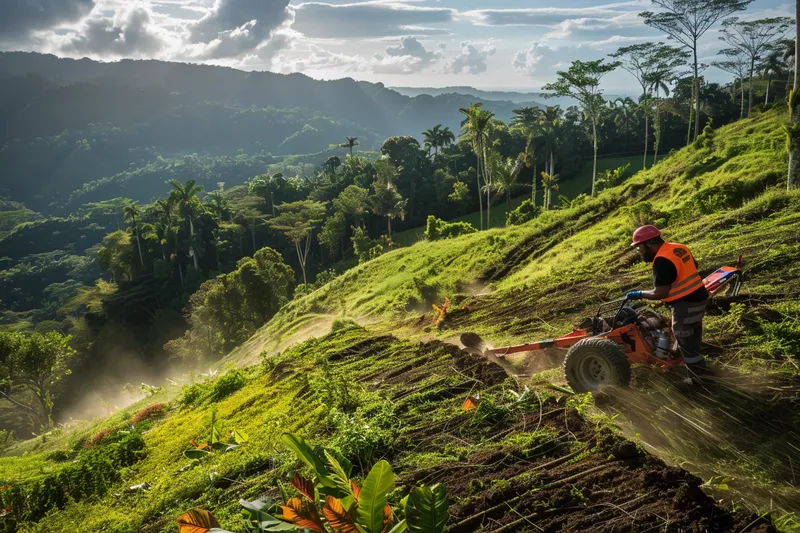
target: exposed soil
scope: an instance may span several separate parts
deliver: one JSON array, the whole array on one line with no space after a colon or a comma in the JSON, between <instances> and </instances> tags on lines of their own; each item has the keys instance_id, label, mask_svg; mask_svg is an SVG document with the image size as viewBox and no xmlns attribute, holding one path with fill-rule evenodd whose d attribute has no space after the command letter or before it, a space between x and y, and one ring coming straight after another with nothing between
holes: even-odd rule
<instances>
[{"instance_id":1,"label":"exposed soil","mask_svg":"<svg viewBox=\"0 0 800 533\"><path fill-rule=\"evenodd\" d=\"M495 405L494 411L478 409L465 413L460 404L469 394L479 391L493 394L499 403L509 382L505 370L487 360L441 342L431 342L409 351L406 364L366 376L363 382L402 407L410 391L425 400L427 408L413 409L401 415L408 432L404 448L387 451L386 456L393 462L411 453L452 455L454 446L464 453L457 461L434 462L431 466L397 469L398 479L403 485L444 483L451 499L449 532L487 531L498 532L584 531L775 532L769 521L746 512L733 512L719 505L702 491L700 479L679 468L670 467L609 428L592 425L561 397L530 397L526 404ZM390 338L384 337L360 343L335 360L344 365L364 364L364 353L380 358L393 347ZM523 444L514 442L513 436L530 436Z\"/></svg>"}]
</instances>

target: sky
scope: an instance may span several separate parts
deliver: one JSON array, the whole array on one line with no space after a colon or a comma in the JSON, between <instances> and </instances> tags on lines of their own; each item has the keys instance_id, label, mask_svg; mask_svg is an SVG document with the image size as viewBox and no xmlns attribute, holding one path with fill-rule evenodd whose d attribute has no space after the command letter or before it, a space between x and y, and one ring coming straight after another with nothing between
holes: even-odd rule
<instances>
[{"instance_id":1,"label":"sky","mask_svg":"<svg viewBox=\"0 0 800 533\"><path fill-rule=\"evenodd\" d=\"M625 45L650 41L667 41L666 36L644 25L638 13L654 9L650 0L610 1L598 0L225 0L0 0L0 50L24 50L109 61L124 58L144 58L230 66L245 70L265 70L284 73L300 72L318 79L356 78L396 86L424 87L471 86L482 89L536 91L551 80L573 60L599 60ZM756 0L740 16L745 19L794 15L794 4L779 0ZM635 80L621 69L607 76L603 86L610 93L635 94ZM722 45L716 27L706 34L700 44L700 61L711 62ZM706 74L710 81L726 81L730 76L710 67Z\"/></svg>"}]
</instances>

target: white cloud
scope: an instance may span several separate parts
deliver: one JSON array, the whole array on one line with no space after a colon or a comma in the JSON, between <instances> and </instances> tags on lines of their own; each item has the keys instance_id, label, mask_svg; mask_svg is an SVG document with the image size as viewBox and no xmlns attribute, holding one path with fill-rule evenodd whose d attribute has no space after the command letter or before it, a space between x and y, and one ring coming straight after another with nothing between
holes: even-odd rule
<instances>
[{"instance_id":1,"label":"white cloud","mask_svg":"<svg viewBox=\"0 0 800 533\"><path fill-rule=\"evenodd\" d=\"M440 45L436 51L429 51L414 37L403 37L399 45L387 47L384 55L376 54L373 59L378 63L373 66L372 70L377 73L398 74L409 74L419 72L440 59L444 51L444 45Z\"/></svg>"},{"instance_id":2,"label":"white cloud","mask_svg":"<svg viewBox=\"0 0 800 533\"><path fill-rule=\"evenodd\" d=\"M116 12L113 17L93 16L88 19L75 31L70 33L66 41L61 47L63 51L101 56L132 57L153 57L166 47L173 37L169 32L153 23L153 14L149 3L135 2Z\"/></svg>"},{"instance_id":3,"label":"white cloud","mask_svg":"<svg viewBox=\"0 0 800 533\"><path fill-rule=\"evenodd\" d=\"M475 45L470 42L462 42L460 53L445 64L445 72L456 74L464 73L475 74L486 72L488 65L488 58L496 53L496 49L491 43L487 43L482 49L478 49Z\"/></svg>"},{"instance_id":4,"label":"white cloud","mask_svg":"<svg viewBox=\"0 0 800 533\"><path fill-rule=\"evenodd\" d=\"M240 56L268 42L277 29L292 21L293 12L288 7L289 0L217 0L212 8L201 20L189 24L189 41L195 45L191 56L202 59L211 59Z\"/></svg>"},{"instance_id":5,"label":"white cloud","mask_svg":"<svg viewBox=\"0 0 800 533\"><path fill-rule=\"evenodd\" d=\"M543 59L548 56L552 58L556 51L545 45L538 43L534 43L528 49L518 51L515 55L512 62L513 67L517 71L531 76L535 74Z\"/></svg>"},{"instance_id":6,"label":"white cloud","mask_svg":"<svg viewBox=\"0 0 800 533\"><path fill-rule=\"evenodd\" d=\"M453 20L454 9L425 7L406 2L373 0L359 3L341 4L334 4L315 2L306 2L295 6L296 18L294 29L311 38L334 39L376 38L390 36L398 36L411 33L410 27L416 35L437 35L446 34L448 30L429 26L433 24L447 23Z\"/></svg>"},{"instance_id":7,"label":"white cloud","mask_svg":"<svg viewBox=\"0 0 800 533\"><path fill-rule=\"evenodd\" d=\"M0 42L13 42L26 39L33 31L46 30L61 24L76 22L88 14L95 7L95 0L49 0L41 1L19 0L0 0Z\"/></svg>"}]
</instances>

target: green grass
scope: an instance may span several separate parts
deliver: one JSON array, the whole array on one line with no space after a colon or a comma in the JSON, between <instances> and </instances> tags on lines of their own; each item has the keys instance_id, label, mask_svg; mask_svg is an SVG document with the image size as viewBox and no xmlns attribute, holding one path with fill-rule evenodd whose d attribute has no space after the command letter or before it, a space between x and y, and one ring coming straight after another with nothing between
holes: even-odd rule
<instances>
[{"instance_id":1,"label":"green grass","mask_svg":"<svg viewBox=\"0 0 800 533\"><path fill-rule=\"evenodd\" d=\"M13 230L15 226L24 222L32 221L41 218L41 215L31 210L25 209L19 209L21 210L4 211L0 211L0 240Z\"/></svg>"},{"instance_id":2,"label":"green grass","mask_svg":"<svg viewBox=\"0 0 800 533\"><path fill-rule=\"evenodd\" d=\"M76 503L21 531L113 531L117 533L174 531L174 516L193 505L213 509L225 527L238 521L237 499L262 496L294 463L276 443L281 431L294 431L345 447L358 447L360 441L347 424L325 417L331 402L343 396L336 383L345 383L362 410L353 414L354 424L369 425L365 409L397 408L393 420L401 425L452 423L464 398L446 396L463 379L450 356L435 345L425 348L417 340L450 339L464 331L477 331L496 346L562 334L599 304L652 283L649 269L629 253L630 232L641 222L659 223L669 239L687 243L706 272L743 254L748 272L744 310L728 310L724 303L708 317L706 340L725 349L715 359L730 370L779 379L797 374L796 354L800 348L800 247L800 191L785 192L786 161L780 115L770 112L717 130L709 147L688 147L615 187L568 209L552 210L523 226L490 230L449 240L413 243L353 268L330 283L288 305L224 362L255 365L263 352L276 355L263 367L251 368L244 388L215 403L208 396L193 407L179 407L180 388L174 386L111 417L18 445L0 460L0 480L19 483L65 467L46 456L104 428L123 424L135 410L155 401L172 401L170 413L146 432L147 456L124 472L116 492L145 481L154 487L148 492ZM717 438L700 443L716 453L699 456L686 445L692 435L673 430L680 421L666 412L669 403L659 401L650 418L672 424L664 446L649 445L671 461L703 474L733 473L737 479L730 486L749 508L766 509L770 490L780 496L778 507L797 498L797 488L774 482L781 469L773 464L786 435L765 435L749 450L733 439L725 440L729 425L720 425ZM498 452L502 446L528 447L562 433L563 425L538 432L534 416L527 432L511 432L496 443L475 445L456 438L437 448L399 440L393 463L402 471L436 471L478 450ZM215 409L224 434L238 428L249 434L251 440L240 452L217 456L179 475L188 439L206 436L211 409ZM777 399L744 402L759 406L761 418L772 420L771 402L782 409L780 393L768 388ZM447 298L452 300L445 322L434 326L431 305ZM367 328L347 328L321 341L335 319L353 319ZM393 373L401 368L414 369L428 363L417 378L393 383ZM681 411L704 423L720 423L706 417L712 411L692 405ZM560 379L559 371L538 374L531 384L540 386ZM369 435L377 441L402 430L380 428ZM499 399L516 385L510 383L491 392ZM647 207L648 216L636 218L633 213ZM494 488L503 489L507 480L500 478ZM382 338L387 332L407 340ZM609 169L619 165L619 160L608 160ZM485 403L484 413L495 414Z\"/></svg>"},{"instance_id":3,"label":"green grass","mask_svg":"<svg viewBox=\"0 0 800 533\"><path fill-rule=\"evenodd\" d=\"M565 196L572 199L583 193L591 194L593 164L591 160L586 163L578 174L574 176L559 182L559 190L556 196ZM639 156L632 157L628 156L625 157L599 158L597 162L597 170L598 174L609 170L613 170L626 164L630 164L630 173L633 174L642 170L643 164L643 158ZM652 155L648 155L648 161L652 162Z\"/></svg>"}]
</instances>

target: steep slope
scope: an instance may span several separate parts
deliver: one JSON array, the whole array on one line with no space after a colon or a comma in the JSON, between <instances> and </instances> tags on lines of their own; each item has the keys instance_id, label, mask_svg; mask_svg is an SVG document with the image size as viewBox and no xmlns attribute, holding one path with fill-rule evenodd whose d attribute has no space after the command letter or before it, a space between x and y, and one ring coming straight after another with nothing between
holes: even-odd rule
<instances>
[{"instance_id":1,"label":"steep slope","mask_svg":"<svg viewBox=\"0 0 800 533\"><path fill-rule=\"evenodd\" d=\"M238 498L281 497L276 486L299 467L278 440L283 431L297 432L347 455L362 471L379 458L389 459L398 475L395 503L416 483L445 483L451 500L450 531L775 531L768 521L752 513L772 511L780 530L793 531L800 498L792 465L799 464L797 355L800 351L800 246L800 193L784 191L785 156L779 115L768 114L724 128L592 200L545 215L526 225L399 249L355 268L323 288L289 305L226 362L257 366L208 377L189 387L169 387L106 420L80 424L13 447L0 461L0 500L12 509L0 525L8 531L62 531L173 532L176 515L192 506L211 509L227 529L239 531ZM648 269L628 253L629 232L644 220L661 224L669 237L691 245L706 272L744 253L749 277L742 297L716 299L708 319L709 356L724 372L714 386L685 396L675 391L669 375L637 367L633 390L599 406L591 398L554 392L548 383L561 381L557 368L520 379L526 359L510 361L504 368L444 343L463 330L477 331L496 344L564 333L602 301L649 282ZM250 437L239 449L193 463L181 456L192 438L201 443L211 432L211 416L224 437L237 428ZM169 402L156 415L130 427L135 412L153 402ZM449 297L452 303L445 321L435 326L429 306ZM462 402L475 393L481 397L476 410L463 411Z\"/></svg>"}]
</instances>

